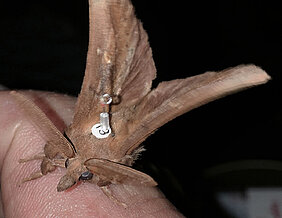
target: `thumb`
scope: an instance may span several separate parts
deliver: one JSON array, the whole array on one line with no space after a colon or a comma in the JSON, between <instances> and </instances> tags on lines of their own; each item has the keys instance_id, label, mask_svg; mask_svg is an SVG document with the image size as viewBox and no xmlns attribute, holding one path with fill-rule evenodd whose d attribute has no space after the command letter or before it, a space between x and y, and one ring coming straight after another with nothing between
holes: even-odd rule
<instances>
[{"instance_id":1,"label":"thumb","mask_svg":"<svg viewBox=\"0 0 282 218\"><path fill-rule=\"evenodd\" d=\"M27 182L19 186L20 181L34 172L40 169L40 160L31 161L23 164L18 163L18 159L29 157L39 153L43 151L44 141L40 138L36 129L29 123L27 118L21 113L20 109L8 92L0 92L0 160L2 200L5 217L134 217L138 216L147 217L183 217L180 213L176 211L173 205L165 199L164 195L156 187L149 187L118 185L111 185L109 188L114 197L127 205L127 209L108 198L101 190L98 186L87 183L83 183L68 191L57 193L56 188L58 182L65 172L65 169L59 168L52 172L38 179ZM53 93L39 92L29 91L24 94L33 99L59 129L63 129L65 125L71 122L75 99L70 97Z\"/></svg>"}]
</instances>

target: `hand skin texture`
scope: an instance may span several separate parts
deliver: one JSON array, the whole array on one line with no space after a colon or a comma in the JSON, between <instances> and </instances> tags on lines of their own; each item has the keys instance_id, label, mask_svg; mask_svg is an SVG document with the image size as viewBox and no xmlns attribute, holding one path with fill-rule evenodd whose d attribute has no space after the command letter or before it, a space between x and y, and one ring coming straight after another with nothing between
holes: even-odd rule
<instances>
[{"instance_id":1,"label":"hand skin texture","mask_svg":"<svg viewBox=\"0 0 282 218\"><path fill-rule=\"evenodd\" d=\"M65 169L59 168L43 177L19 185L22 179L28 176L33 172L39 170L41 161L36 160L25 163L19 164L19 159L32 156L43 151L44 141L39 135L35 127L30 124L8 91L0 91L0 148L1 192L3 210L2 215L0 210L0 216L8 218L33 217L183 217L156 187L143 187L119 185L111 185L110 189L113 195L122 202L127 204L127 209L109 199L101 190L98 186L86 182L78 185L70 190L58 193L56 189L59 179L65 174ZM26 91L25 95L34 100L37 105L41 108L60 130L70 123L72 118L74 106L76 99L65 95L44 92Z\"/></svg>"}]
</instances>

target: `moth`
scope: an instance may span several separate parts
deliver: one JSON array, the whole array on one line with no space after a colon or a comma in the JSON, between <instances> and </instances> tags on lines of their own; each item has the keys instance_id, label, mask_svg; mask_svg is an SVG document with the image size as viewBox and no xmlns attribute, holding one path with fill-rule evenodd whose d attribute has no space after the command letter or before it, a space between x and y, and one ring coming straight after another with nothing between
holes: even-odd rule
<instances>
[{"instance_id":1,"label":"moth","mask_svg":"<svg viewBox=\"0 0 282 218\"><path fill-rule=\"evenodd\" d=\"M30 121L42 134L46 142L43 155L39 154L31 158L23 159L19 162L24 162L36 159L42 159L41 170L33 173L23 181L33 180L53 171L58 167L66 168L66 173L60 180L57 187L58 192L68 189L81 180L96 184L101 187L105 187L111 184L122 184L152 186L156 186L157 182L148 175L136 170L131 167L142 150L141 143L158 128L176 117L208 102L248 87L266 83L270 78L262 69L254 65L242 65L217 72L209 72L184 79L178 79L160 83L155 89L151 89L152 81L157 76L151 49L148 42L148 37L140 21L136 18L133 6L129 0L89 0L90 30L86 69L81 91L78 97L72 122L62 134L57 128L37 106L20 92L12 91L11 93ZM95 135L92 128L100 137Z\"/></svg>"}]
</instances>

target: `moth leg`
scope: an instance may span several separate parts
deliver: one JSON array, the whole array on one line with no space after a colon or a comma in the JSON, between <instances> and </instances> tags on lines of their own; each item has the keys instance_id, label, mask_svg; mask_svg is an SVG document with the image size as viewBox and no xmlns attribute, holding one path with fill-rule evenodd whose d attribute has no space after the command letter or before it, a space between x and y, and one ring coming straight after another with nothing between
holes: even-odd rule
<instances>
[{"instance_id":1,"label":"moth leg","mask_svg":"<svg viewBox=\"0 0 282 218\"><path fill-rule=\"evenodd\" d=\"M51 172L55 170L56 169L56 165L50 160L44 156L45 157L41 157L42 160L40 168L41 168L40 170L33 173L28 177L24 178L20 183L21 184L25 182L40 178L41 177L45 175L49 172ZM28 159L24 159L26 160L25 162L30 160L34 160L34 158L30 158ZM38 159L40 158L35 158Z\"/></svg>"},{"instance_id":2,"label":"moth leg","mask_svg":"<svg viewBox=\"0 0 282 218\"><path fill-rule=\"evenodd\" d=\"M127 208L127 204L124 203L119 200L115 197L114 198L113 194L108 185L104 186L102 186L100 187L104 194L111 200L119 205L124 206L122 207Z\"/></svg>"},{"instance_id":3,"label":"moth leg","mask_svg":"<svg viewBox=\"0 0 282 218\"><path fill-rule=\"evenodd\" d=\"M45 156L46 155L42 152L40 153L35 155L31 157L25 158L19 160L19 163L23 163L35 160L42 160Z\"/></svg>"},{"instance_id":4,"label":"moth leg","mask_svg":"<svg viewBox=\"0 0 282 218\"><path fill-rule=\"evenodd\" d=\"M56 168L56 166L54 162L49 159L45 157L44 157L41 163L41 171L43 175L45 175L49 172L51 172L55 170Z\"/></svg>"},{"instance_id":5,"label":"moth leg","mask_svg":"<svg viewBox=\"0 0 282 218\"><path fill-rule=\"evenodd\" d=\"M21 184L26 182L29 181L36 179L37 179L43 176L42 172L41 171L40 169L39 171L37 171L33 173L28 177L24 178L20 183Z\"/></svg>"},{"instance_id":6,"label":"moth leg","mask_svg":"<svg viewBox=\"0 0 282 218\"><path fill-rule=\"evenodd\" d=\"M54 159L56 160L52 160L53 165L57 167L65 168L66 159Z\"/></svg>"}]
</instances>

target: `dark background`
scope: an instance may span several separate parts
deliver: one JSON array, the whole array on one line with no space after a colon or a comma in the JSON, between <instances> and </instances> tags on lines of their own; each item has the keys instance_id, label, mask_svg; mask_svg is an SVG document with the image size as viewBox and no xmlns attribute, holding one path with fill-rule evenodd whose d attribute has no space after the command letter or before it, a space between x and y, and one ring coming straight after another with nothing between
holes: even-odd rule
<instances>
[{"instance_id":1,"label":"dark background","mask_svg":"<svg viewBox=\"0 0 282 218\"><path fill-rule=\"evenodd\" d=\"M144 143L146 149L136 167L150 174L158 181L163 192L187 217L225 217L214 200L214 193L220 185L229 190L236 190L237 186L229 187L229 183L218 185L218 181L204 176L204 172L210 167L228 162L248 159L281 160L281 126L282 122L281 101L281 87L282 19L282 12L279 1L213 1L208 3L203 1L165 1L161 0L147 1L134 1L136 12L148 33L159 77L154 83L154 87L160 81L186 77L210 71L219 70L240 64L253 63L260 66L270 74L272 79L268 84L245 91L214 102L192 111L178 118L161 128ZM53 91L75 95L79 94L84 72L88 40L88 1L48 1L8 1L0 3L0 83L12 89L33 89ZM282 174L277 173L273 184L268 184L269 180L262 185L280 185ZM237 181L242 190L247 186L247 182ZM252 180L258 180L256 176Z\"/></svg>"}]
</instances>

